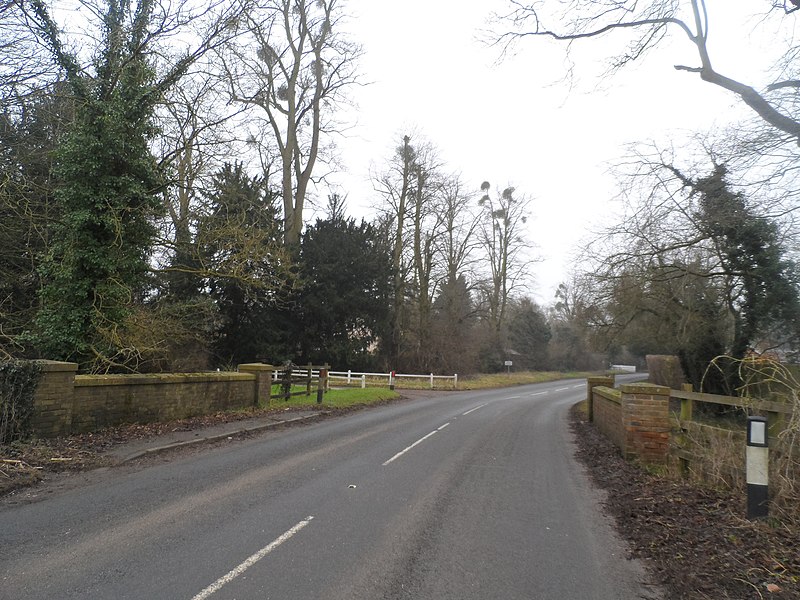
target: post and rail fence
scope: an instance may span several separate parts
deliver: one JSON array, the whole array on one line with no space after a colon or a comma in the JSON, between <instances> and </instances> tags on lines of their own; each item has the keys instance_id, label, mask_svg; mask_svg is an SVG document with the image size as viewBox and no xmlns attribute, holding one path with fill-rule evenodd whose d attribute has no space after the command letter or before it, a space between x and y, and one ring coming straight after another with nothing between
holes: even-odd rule
<instances>
[{"instance_id":1,"label":"post and rail fence","mask_svg":"<svg viewBox=\"0 0 800 600\"><path fill-rule=\"evenodd\" d=\"M450 375L418 374L406 374L393 372L383 373L357 372L349 370L347 371L330 371L328 375L329 377L329 382L338 382L339 385L348 386L359 386L365 389L368 385L377 386L387 385L391 387L399 383L400 380L423 382L428 385L430 389L435 389L437 382L452 381L452 386L446 386L450 389L458 389L458 374Z\"/></svg>"},{"instance_id":2,"label":"post and rail fence","mask_svg":"<svg viewBox=\"0 0 800 600\"><path fill-rule=\"evenodd\" d=\"M683 476L691 475L716 484L722 483L735 488L749 482L745 449L750 443L747 432L752 420L764 422L763 446L771 448L770 465L761 470L778 471L787 491L776 490L777 501L785 506L796 505L796 491L800 482L800 432L798 428L800 405L793 395L775 396L770 399L726 396L695 392L687 383L679 390L647 383L623 384L615 390L613 377L596 377L587 379L587 411L589 419L619 448L625 457L647 464L674 465ZM719 414L721 406L733 409Z\"/></svg>"}]
</instances>

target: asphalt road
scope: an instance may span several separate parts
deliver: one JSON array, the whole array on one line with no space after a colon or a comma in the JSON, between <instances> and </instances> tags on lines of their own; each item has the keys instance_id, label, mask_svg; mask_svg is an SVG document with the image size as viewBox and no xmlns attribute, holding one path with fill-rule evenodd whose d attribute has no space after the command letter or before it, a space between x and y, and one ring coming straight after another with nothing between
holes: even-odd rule
<instances>
[{"instance_id":1,"label":"asphalt road","mask_svg":"<svg viewBox=\"0 0 800 600\"><path fill-rule=\"evenodd\" d=\"M526 599L623 600L655 597L639 565L626 559L624 550L602 513L601 499L573 458L566 409L586 394L584 381L574 380L500 390L456 393L395 404L174 457L137 469L112 469L79 487L58 491L35 503L0 508L0 600L93 598L122 600L325 599Z\"/></svg>"}]
</instances>

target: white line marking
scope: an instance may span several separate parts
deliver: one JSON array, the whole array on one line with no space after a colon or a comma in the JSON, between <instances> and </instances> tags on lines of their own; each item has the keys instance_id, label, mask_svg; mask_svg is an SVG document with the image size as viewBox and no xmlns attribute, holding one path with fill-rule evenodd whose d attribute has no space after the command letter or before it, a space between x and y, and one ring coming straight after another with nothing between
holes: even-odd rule
<instances>
[{"instance_id":1,"label":"white line marking","mask_svg":"<svg viewBox=\"0 0 800 600\"><path fill-rule=\"evenodd\" d=\"M522 397L520 396L511 396L513 397L509 397L505 398L505 400L518 399Z\"/></svg>"},{"instance_id":2,"label":"white line marking","mask_svg":"<svg viewBox=\"0 0 800 600\"><path fill-rule=\"evenodd\" d=\"M572 388L573 389L580 388L584 388L585 386L585 384L581 384L577 385L573 385Z\"/></svg>"},{"instance_id":3,"label":"white line marking","mask_svg":"<svg viewBox=\"0 0 800 600\"><path fill-rule=\"evenodd\" d=\"M484 407L488 405L488 403L485 403L467 411L463 413L462 412L462 416L465 416Z\"/></svg>"},{"instance_id":4,"label":"white line marking","mask_svg":"<svg viewBox=\"0 0 800 600\"><path fill-rule=\"evenodd\" d=\"M440 427L424 436L412 444L396 454L391 458L383 463L382 466L386 466L394 461L412 449L416 446L443 429L451 423L448 422Z\"/></svg>"},{"instance_id":5,"label":"white line marking","mask_svg":"<svg viewBox=\"0 0 800 600\"><path fill-rule=\"evenodd\" d=\"M537 396L547 394L550 392L548 391L541 391L543 392L539 392L531 394L531 396Z\"/></svg>"},{"instance_id":6,"label":"white line marking","mask_svg":"<svg viewBox=\"0 0 800 600\"><path fill-rule=\"evenodd\" d=\"M275 549L282 544L287 541L312 521L314 516L309 516L284 533L268 545L252 555L243 562L228 573L194 596L191 600L204 600L220 589L225 585L240 575Z\"/></svg>"},{"instance_id":7,"label":"white line marking","mask_svg":"<svg viewBox=\"0 0 800 600\"><path fill-rule=\"evenodd\" d=\"M564 387L562 388L558 388L554 390L555 392L564 391L570 389L569 387Z\"/></svg>"}]
</instances>

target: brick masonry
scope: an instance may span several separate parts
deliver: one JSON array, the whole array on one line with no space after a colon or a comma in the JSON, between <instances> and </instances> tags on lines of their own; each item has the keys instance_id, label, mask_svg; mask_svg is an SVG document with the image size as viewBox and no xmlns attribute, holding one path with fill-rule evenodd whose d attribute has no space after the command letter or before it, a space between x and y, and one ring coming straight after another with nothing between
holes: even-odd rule
<instances>
[{"instance_id":1,"label":"brick masonry","mask_svg":"<svg viewBox=\"0 0 800 600\"><path fill-rule=\"evenodd\" d=\"M242 365L241 372L221 372L177 374L131 375L77 375L77 364L41 360L42 376L34 397L33 433L41 438L92 431L104 427L137 422L149 422L190 417L222 411L246 408L269 401L269 382L272 368L267 365Z\"/></svg>"},{"instance_id":2,"label":"brick masonry","mask_svg":"<svg viewBox=\"0 0 800 600\"><path fill-rule=\"evenodd\" d=\"M619 447L626 458L649 464L666 464L669 449L670 435L669 406L670 388L644 383L635 384L621 384L619 391L603 386L596 386L592 389L593 419L601 431Z\"/></svg>"}]
</instances>

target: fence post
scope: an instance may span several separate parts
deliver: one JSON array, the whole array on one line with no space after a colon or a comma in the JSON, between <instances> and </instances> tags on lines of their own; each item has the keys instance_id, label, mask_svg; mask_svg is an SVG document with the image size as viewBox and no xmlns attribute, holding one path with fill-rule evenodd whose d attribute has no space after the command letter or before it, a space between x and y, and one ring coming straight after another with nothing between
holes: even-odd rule
<instances>
[{"instance_id":1,"label":"fence post","mask_svg":"<svg viewBox=\"0 0 800 600\"><path fill-rule=\"evenodd\" d=\"M434 376L432 372L430 375L430 388L433 389L434 389Z\"/></svg>"},{"instance_id":2,"label":"fence post","mask_svg":"<svg viewBox=\"0 0 800 600\"><path fill-rule=\"evenodd\" d=\"M681 398L680 417L680 421L691 421L693 414L693 401L690 399L685 399ZM692 384L683 383L681 386L682 391L693 392L693 388Z\"/></svg>"},{"instance_id":3,"label":"fence post","mask_svg":"<svg viewBox=\"0 0 800 600\"><path fill-rule=\"evenodd\" d=\"M454 384L453 388L456 389L457 389L458 383L458 377L457 373L455 374L454 375Z\"/></svg>"},{"instance_id":4,"label":"fence post","mask_svg":"<svg viewBox=\"0 0 800 600\"><path fill-rule=\"evenodd\" d=\"M364 389L366 388L366 374L362 374L361 379L361 388Z\"/></svg>"},{"instance_id":5,"label":"fence post","mask_svg":"<svg viewBox=\"0 0 800 600\"><path fill-rule=\"evenodd\" d=\"M328 378L328 366L327 364L319 368L318 380L317 397L317 403L321 404L323 400L323 396L327 382Z\"/></svg>"},{"instance_id":6,"label":"fence post","mask_svg":"<svg viewBox=\"0 0 800 600\"><path fill-rule=\"evenodd\" d=\"M350 369L348 369L347 378L347 384L349 385L351 382L351 375L352 373Z\"/></svg>"},{"instance_id":7,"label":"fence post","mask_svg":"<svg viewBox=\"0 0 800 600\"><path fill-rule=\"evenodd\" d=\"M312 379L312 372L313 368L312 363L309 363L307 369L307 377L306 386L307 390L306 395L309 396L311 395Z\"/></svg>"}]
</instances>

